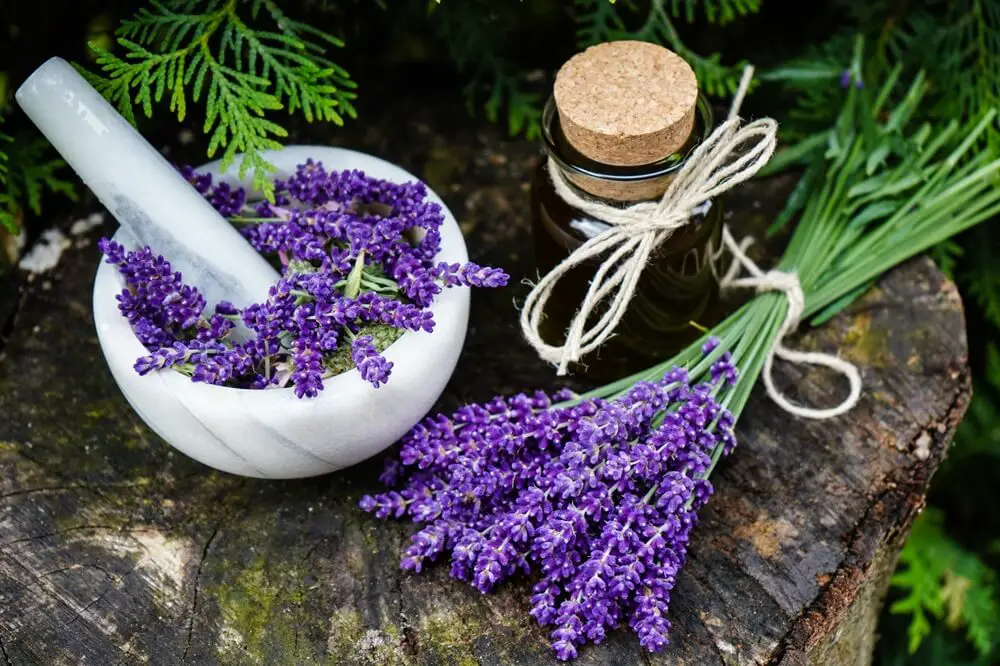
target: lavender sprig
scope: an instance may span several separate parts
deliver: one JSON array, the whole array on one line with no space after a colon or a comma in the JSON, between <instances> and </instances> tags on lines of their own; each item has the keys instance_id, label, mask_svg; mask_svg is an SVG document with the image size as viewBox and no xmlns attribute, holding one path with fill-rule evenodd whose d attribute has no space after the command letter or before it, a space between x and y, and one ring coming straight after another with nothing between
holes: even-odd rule
<instances>
[{"instance_id":1,"label":"lavender sprig","mask_svg":"<svg viewBox=\"0 0 1000 666\"><path fill-rule=\"evenodd\" d=\"M119 309L150 353L136 361L135 370L141 374L169 368L189 374L193 381L243 388L293 387L298 397L315 397L323 388L323 380L345 365L357 368L363 378L377 388L389 379L392 365L381 353L405 331L432 333L435 323L429 307L442 289L457 286L501 288L509 276L497 268L434 262L440 248L441 206L427 200L423 183L394 183L369 177L359 171L327 172L320 163L308 161L288 179L275 181L275 202L248 204L246 192L184 166L180 173L222 214L231 220L256 249L281 266L281 277L264 301L239 311L228 303L219 303L211 314L205 311L205 298L148 247L133 252L106 238L99 244L108 262L116 265L127 286L118 296ZM229 335L239 321L254 335L248 342L234 342Z\"/></svg>"},{"instance_id":2,"label":"lavender sprig","mask_svg":"<svg viewBox=\"0 0 1000 666\"><path fill-rule=\"evenodd\" d=\"M688 536L712 490L707 478L717 452L732 450L734 420L725 406L738 374L731 355L717 350L718 342L706 345L707 355L665 372L657 381L640 381L607 398L578 398L565 393L521 395L463 407L450 416L431 416L404 437L398 459L389 460L382 480L398 488L361 499L361 507L381 518L409 518L420 525L402 559L401 567L418 573L435 560L449 558L451 575L485 593L519 571L534 576L531 614L550 631L553 650L560 659L574 659L583 643L603 641L609 630L627 621L647 649L660 649L667 643L669 593L686 556Z\"/></svg>"}]
</instances>

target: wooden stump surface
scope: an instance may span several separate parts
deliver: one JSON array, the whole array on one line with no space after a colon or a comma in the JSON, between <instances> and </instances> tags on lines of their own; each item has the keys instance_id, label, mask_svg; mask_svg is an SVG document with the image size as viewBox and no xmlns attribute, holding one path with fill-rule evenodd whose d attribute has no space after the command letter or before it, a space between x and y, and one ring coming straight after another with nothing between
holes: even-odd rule
<instances>
[{"instance_id":1,"label":"wooden stump surface","mask_svg":"<svg viewBox=\"0 0 1000 666\"><path fill-rule=\"evenodd\" d=\"M93 241L114 229L110 221L67 252L56 270L25 285L21 297L6 296L0 314L17 305L0 338L0 657L1 664L552 664L547 638L528 616L528 585L520 580L487 597L448 577L444 566L416 576L402 573L397 565L412 526L375 521L355 507L361 494L376 490L380 459L326 477L290 482L250 480L215 472L175 451L149 431L127 405L104 365L93 328L89 293L98 257ZM661 654L646 654L627 630L615 631L604 645L583 649L578 664L864 664L874 639L875 619L896 554L970 396L963 315L957 291L925 258L898 269L831 324L795 339L795 345L838 352L863 367L864 401L847 416L823 423L791 419L756 392L739 425L740 447L715 475L717 491L703 515L671 608L672 644ZM418 173L442 194L462 224L474 261L506 267L513 276L512 289L475 292L470 330L462 360L441 404L446 408L499 393L555 385L554 376L518 338L513 300L526 292L519 279L533 274L527 217L527 183L538 153L534 143L504 139L496 127L470 120L448 98L433 105L400 104L369 112L333 140L384 157ZM764 225L787 191L788 180L757 183L728 202L738 230ZM841 397L846 387L825 372L780 366L777 377L796 399L828 405ZM318 142L315 128L301 142Z\"/></svg>"}]
</instances>

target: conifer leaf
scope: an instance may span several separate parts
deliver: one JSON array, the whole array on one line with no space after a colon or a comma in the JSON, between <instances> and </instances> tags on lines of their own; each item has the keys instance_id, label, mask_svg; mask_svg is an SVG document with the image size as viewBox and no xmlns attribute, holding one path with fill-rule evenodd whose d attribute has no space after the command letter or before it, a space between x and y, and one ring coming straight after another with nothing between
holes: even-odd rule
<instances>
[{"instance_id":1,"label":"conifer leaf","mask_svg":"<svg viewBox=\"0 0 1000 666\"><path fill-rule=\"evenodd\" d=\"M727 96L735 93L747 61L741 61L732 65L723 65L719 54L700 56L683 43L674 25L674 18L695 19L697 7L701 9L709 21L725 23L739 16L758 11L760 0L743 0L739 2L728 0L651 0L645 7L646 13L629 18L639 18L640 26L633 30L628 30L620 11L629 11L635 7L614 5L604 0L576 0L578 30L577 35L580 46L588 46L599 42L623 39L635 39L663 44L685 59L693 68L703 91L712 96Z\"/></svg>"},{"instance_id":2,"label":"conifer leaf","mask_svg":"<svg viewBox=\"0 0 1000 666\"><path fill-rule=\"evenodd\" d=\"M275 168L261 155L264 151L280 148L287 131L269 117L278 110L301 114L306 120L343 124L345 117L357 117L352 103L355 85L347 73L327 57L327 48L343 46L338 38L288 17L272 0L150 0L149 6L140 8L133 17L124 21L117 33L121 56L92 44L100 74L88 74L92 84L134 124L136 106L149 118L155 107L165 103L178 120L186 118L189 101L205 100L206 108L202 129L208 137L208 156L221 152L225 169L242 153L239 168L240 177L252 172L254 185L270 197L274 188L268 176Z\"/></svg>"},{"instance_id":3,"label":"conifer leaf","mask_svg":"<svg viewBox=\"0 0 1000 666\"><path fill-rule=\"evenodd\" d=\"M38 134L19 134L13 137L0 132L0 226L14 234L20 231L16 222L18 211L25 207L38 216L42 211L43 196L47 193L59 194L75 201L78 196L74 183L63 178L64 162L52 155L50 144Z\"/></svg>"},{"instance_id":4,"label":"conifer leaf","mask_svg":"<svg viewBox=\"0 0 1000 666\"><path fill-rule=\"evenodd\" d=\"M741 16L745 16L759 11L761 4L761 0L671 0L671 9L673 16L682 17L689 23L693 23L698 17L702 13L710 23L716 23L725 24L731 22Z\"/></svg>"},{"instance_id":5,"label":"conifer leaf","mask_svg":"<svg viewBox=\"0 0 1000 666\"><path fill-rule=\"evenodd\" d=\"M964 627L969 640L983 658L993 653L1000 633L1000 605L995 573L974 554L949 537L944 529L943 516L937 509L928 508L914 523L909 539L900 556L900 565L890 583L903 591L904 595L890 606L890 613L911 615L908 632L910 653L915 652L932 630L931 618L940 619L953 628Z\"/></svg>"},{"instance_id":6,"label":"conifer leaf","mask_svg":"<svg viewBox=\"0 0 1000 666\"><path fill-rule=\"evenodd\" d=\"M9 183L9 159L7 151L3 145L12 141L11 137L4 133L0 132L0 226L13 234L18 231L14 215L14 201L10 194Z\"/></svg>"},{"instance_id":7,"label":"conifer leaf","mask_svg":"<svg viewBox=\"0 0 1000 666\"><path fill-rule=\"evenodd\" d=\"M542 96L529 90L531 76L502 55L503 34L496 26L496 11L490 0L463 0L459 2L447 2L433 8L433 25L447 46L460 71L472 71L472 79L464 90L466 105L471 114L480 107L490 121L498 121L506 111L507 128L511 135L521 134L528 139L536 139L541 133ZM483 91L487 91L485 100L481 102Z\"/></svg>"},{"instance_id":8,"label":"conifer leaf","mask_svg":"<svg viewBox=\"0 0 1000 666\"><path fill-rule=\"evenodd\" d=\"M996 271L996 258L1000 243L992 223L986 223L983 227L972 230L965 245L966 250L963 262L958 274L992 326L1000 326L1000 271Z\"/></svg>"}]
</instances>

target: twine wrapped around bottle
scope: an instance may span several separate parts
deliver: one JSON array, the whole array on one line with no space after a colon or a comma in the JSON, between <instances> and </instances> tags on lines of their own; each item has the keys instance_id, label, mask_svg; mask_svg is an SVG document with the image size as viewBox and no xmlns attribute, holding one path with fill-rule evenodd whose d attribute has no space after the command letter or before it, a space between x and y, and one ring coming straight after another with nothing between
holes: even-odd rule
<instances>
[{"instance_id":1,"label":"twine wrapped around bottle","mask_svg":"<svg viewBox=\"0 0 1000 666\"><path fill-rule=\"evenodd\" d=\"M622 209L580 195L550 158L547 168L557 194L571 206L610 225L607 230L587 240L534 285L519 314L522 333L541 358L557 366L557 375L565 375L571 365L598 348L613 335L634 295L641 276L653 252L678 229L689 223L694 209L753 177L770 159L776 147L777 122L767 117L743 125L737 114L752 80L753 69L747 66L727 117L692 153L658 202L640 202ZM797 327L805 303L797 275L779 271L762 272L748 259L725 229L725 245L735 257L729 274L722 282L724 287L753 287L760 291L781 291L789 300L788 314L764 368L764 384L769 395L783 410L798 416L821 419L841 415L857 403L862 385L857 367L835 356L816 352L804 353L787 349L781 341ZM829 409L810 409L793 404L777 390L771 376L774 355L792 362L821 364L843 373L851 384L850 396L839 405ZM592 279L586 294L570 324L562 345L545 343L539 331L545 308L556 284L574 268L605 256ZM742 268L752 274L749 278L735 279L734 271ZM600 304L610 301L603 313L591 324Z\"/></svg>"},{"instance_id":2,"label":"twine wrapped around bottle","mask_svg":"<svg viewBox=\"0 0 1000 666\"><path fill-rule=\"evenodd\" d=\"M610 225L607 230L587 240L554 268L535 285L524 304L520 318L523 334L541 358L556 365L560 376L566 374L570 365L595 350L610 338L624 315L652 253L678 229L687 224L696 208L749 179L769 160L775 150L777 123L768 117L743 126L737 114L752 77L752 68L747 67L727 119L691 153L658 202L641 202L625 208L616 207L581 195L569 184L552 159L548 163L548 171L557 194L571 206ZM591 281L583 301L568 327L565 342L559 346L547 343L541 338L540 327L546 305L557 283L575 267L605 256ZM606 309L595 322L588 324L600 305L610 300Z\"/></svg>"}]
</instances>

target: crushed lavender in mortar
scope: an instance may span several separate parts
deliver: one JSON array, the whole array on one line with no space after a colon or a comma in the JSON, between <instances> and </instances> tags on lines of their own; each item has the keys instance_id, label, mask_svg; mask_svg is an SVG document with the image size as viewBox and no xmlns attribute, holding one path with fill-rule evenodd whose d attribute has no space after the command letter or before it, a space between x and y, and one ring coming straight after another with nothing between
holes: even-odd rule
<instances>
[{"instance_id":1,"label":"crushed lavender in mortar","mask_svg":"<svg viewBox=\"0 0 1000 666\"><path fill-rule=\"evenodd\" d=\"M689 534L713 489L707 477L718 458L713 453L728 454L736 445L733 415L720 405L736 380L737 370L728 351L706 366L707 373L676 367L656 382L639 382L613 399L575 399L570 393L519 395L463 407L453 414L429 417L404 437L399 457L388 460L381 480L394 489L361 499L361 507L381 518L408 518L420 525L400 565L417 573L434 560L450 557L450 573L485 593L516 572L530 574L534 582L531 613L541 625L551 627L552 648L559 659L572 660L585 642L601 642L609 630L626 621L650 652L666 646L670 624L666 616L672 588L686 557ZM719 342L711 338L702 350L708 356Z\"/></svg>"},{"instance_id":2,"label":"crushed lavender in mortar","mask_svg":"<svg viewBox=\"0 0 1000 666\"><path fill-rule=\"evenodd\" d=\"M397 183L368 177L360 171L327 172L320 163L306 162L287 180L275 180L275 203L248 204L246 192L184 166L182 173L211 204L241 230L254 248L280 266L281 277L264 303L253 304L240 311L225 301L208 314L204 297L148 247L132 252L105 238L99 244L108 262L117 266L127 285L118 296L119 309L150 353L136 361L134 368L141 375L168 367L191 376L193 381L243 388L293 387L298 397L315 397L323 387L323 379L353 367L376 388L389 379L393 365L381 353L405 331L432 332L435 323L429 307L444 287L499 287L506 284L509 275L495 268L434 262L440 248L441 206L426 200L426 188L421 182ZM241 321L255 336L247 342L236 342L229 338L235 321Z\"/></svg>"}]
</instances>

